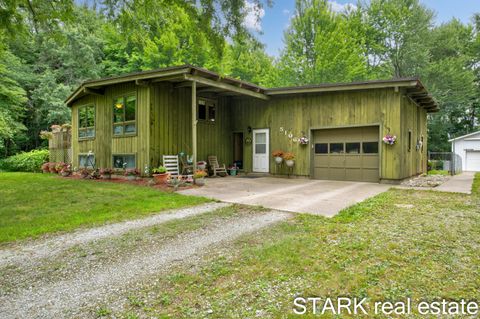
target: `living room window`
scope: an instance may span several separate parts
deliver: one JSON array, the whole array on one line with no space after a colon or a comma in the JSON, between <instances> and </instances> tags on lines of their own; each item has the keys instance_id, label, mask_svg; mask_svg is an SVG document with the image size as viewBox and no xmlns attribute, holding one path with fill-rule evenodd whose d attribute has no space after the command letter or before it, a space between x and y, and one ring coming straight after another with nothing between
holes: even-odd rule
<instances>
[{"instance_id":1,"label":"living room window","mask_svg":"<svg viewBox=\"0 0 480 319\"><path fill-rule=\"evenodd\" d=\"M114 100L113 111L113 132L114 136L125 136L132 135L136 133L136 95L134 94L119 97Z\"/></svg>"},{"instance_id":2,"label":"living room window","mask_svg":"<svg viewBox=\"0 0 480 319\"><path fill-rule=\"evenodd\" d=\"M95 135L95 105L86 105L78 107L78 135L79 139L93 138Z\"/></svg>"},{"instance_id":3,"label":"living room window","mask_svg":"<svg viewBox=\"0 0 480 319\"><path fill-rule=\"evenodd\" d=\"M216 120L216 101L202 98L198 100L197 115L198 120L202 121L206 121L214 123Z\"/></svg>"}]
</instances>

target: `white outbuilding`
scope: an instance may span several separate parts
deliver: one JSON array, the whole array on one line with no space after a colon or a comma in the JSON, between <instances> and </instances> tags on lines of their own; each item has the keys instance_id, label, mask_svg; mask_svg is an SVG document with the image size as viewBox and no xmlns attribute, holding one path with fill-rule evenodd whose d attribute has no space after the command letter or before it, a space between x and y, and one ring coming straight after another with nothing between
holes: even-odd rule
<instances>
[{"instance_id":1,"label":"white outbuilding","mask_svg":"<svg viewBox=\"0 0 480 319\"><path fill-rule=\"evenodd\" d=\"M461 157L461 167L463 171L471 171L480 172L480 131L475 132L449 140L452 144L452 151L457 155L456 158ZM458 162L456 166L458 166Z\"/></svg>"}]
</instances>

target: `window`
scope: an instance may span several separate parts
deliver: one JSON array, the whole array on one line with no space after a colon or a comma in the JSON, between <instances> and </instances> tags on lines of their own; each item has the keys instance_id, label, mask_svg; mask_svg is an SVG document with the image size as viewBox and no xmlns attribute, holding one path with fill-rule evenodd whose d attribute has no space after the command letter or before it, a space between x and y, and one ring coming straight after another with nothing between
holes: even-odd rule
<instances>
[{"instance_id":1,"label":"window","mask_svg":"<svg viewBox=\"0 0 480 319\"><path fill-rule=\"evenodd\" d=\"M363 153L366 154L378 154L378 142L364 142L362 143Z\"/></svg>"},{"instance_id":2,"label":"window","mask_svg":"<svg viewBox=\"0 0 480 319\"><path fill-rule=\"evenodd\" d=\"M356 143L346 143L346 153L349 154L359 154L360 152L360 143L358 142L354 142Z\"/></svg>"},{"instance_id":3,"label":"window","mask_svg":"<svg viewBox=\"0 0 480 319\"><path fill-rule=\"evenodd\" d=\"M136 95L129 95L127 96L120 97L114 100L113 111L113 132L115 136L130 135L136 133Z\"/></svg>"},{"instance_id":4,"label":"window","mask_svg":"<svg viewBox=\"0 0 480 319\"><path fill-rule=\"evenodd\" d=\"M95 155L93 154L87 155L89 154L80 154L78 159L79 167L82 168L94 168L95 166Z\"/></svg>"},{"instance_id":5,"label":"window","mask_svg":"<svg viewBox=\"0 0 480 319\"><path fill-rule=\"evenodd\" d=\"M328 152L328 143L316 143L315 146L315 154L327 154Z\"/></svg>"},{"instance_id":6,"label":"window","mask_svg":"<svg viewBox=\"0 0 480 319\"><path fill-rule=\"evenodd\" d=\"M119 169L127 169L136 168L135 157L135 155L113 155L113 167Z\"/></svg>"},{"instance_id":7,"label":"window","mask_svg":"<svg viewBox=\"0 0 480 319\"><path fill-rule=\"evenodd\" d=\"M204 121L215 122L216 118L216 102L212 100L203 99L199 99L198 101L197 114L198 120Z\"/></svg>"},{"instance_id":8,"label":"window","mask_svg":"<svg viewBox=\"0 0 480 319\"><path fill-rule=\"evenodd\" d=\"M411 151L412 143L412 131L409 130L408 135L408 149L409 153Z\"/></svg>"},{"instance_id":9,"label":"window","mask_svg":"<svg viewBox=\"0 0 480 319\"><path fill-rule=\"evenodd\" d=\"M330 153L333 154L337 154L344 153L344 144L342 143L331 143L330 146Z\"/></svg>"},{"instance_id":10,"label":"window","mask_svg":"<svg viewBox=\"0 0 480 319\"><path fill-rule=\"evenodd\" d=\"M85 138L93 138L95 135L95 109L94 105L88 105L84 106L80 106L78 109L78 136L80 139Z\"/></svg>"}]
</instances>

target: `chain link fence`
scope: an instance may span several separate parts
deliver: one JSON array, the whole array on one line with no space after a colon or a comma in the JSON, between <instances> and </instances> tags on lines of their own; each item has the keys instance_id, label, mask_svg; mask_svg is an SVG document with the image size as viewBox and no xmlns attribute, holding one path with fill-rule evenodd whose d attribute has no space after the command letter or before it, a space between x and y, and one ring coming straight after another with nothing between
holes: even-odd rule
<instances>
[{"instance_id":1,"label":"chain link fence","mask_svg":"<svg viewBox=\"0 0 480 319\"><path fill-rule=\"evenodd\" d=\"M462 171L462 160L460 156L451 152L428 152L428 170L439 170L448 171L450 175L460 174Z\"/></svg>"}]
</instances>

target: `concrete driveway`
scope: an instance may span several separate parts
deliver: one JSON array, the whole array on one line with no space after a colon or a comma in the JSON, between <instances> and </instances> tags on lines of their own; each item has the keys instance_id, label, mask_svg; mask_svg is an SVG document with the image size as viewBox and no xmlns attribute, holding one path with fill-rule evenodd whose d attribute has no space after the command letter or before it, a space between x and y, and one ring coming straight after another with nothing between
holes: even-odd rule
<instances>
[{"instance_id":1,"label":"concrete driveway","mask_svg":"<svg viewBox=\"0 0 480 319\"><path fill-rule=\"evenodd\" d=\"M207 179L207 184L203 187L180 191L181 194L203 196L226 202L253 205L258 205L268 208L294 212L309 213L331 217L343 209L389 189L389 185L373 183L316 180L302 179L292 179L268 177L259 177L253 178L237 176L238 177L211 178Z\"/></svg>"}]
</instances>

